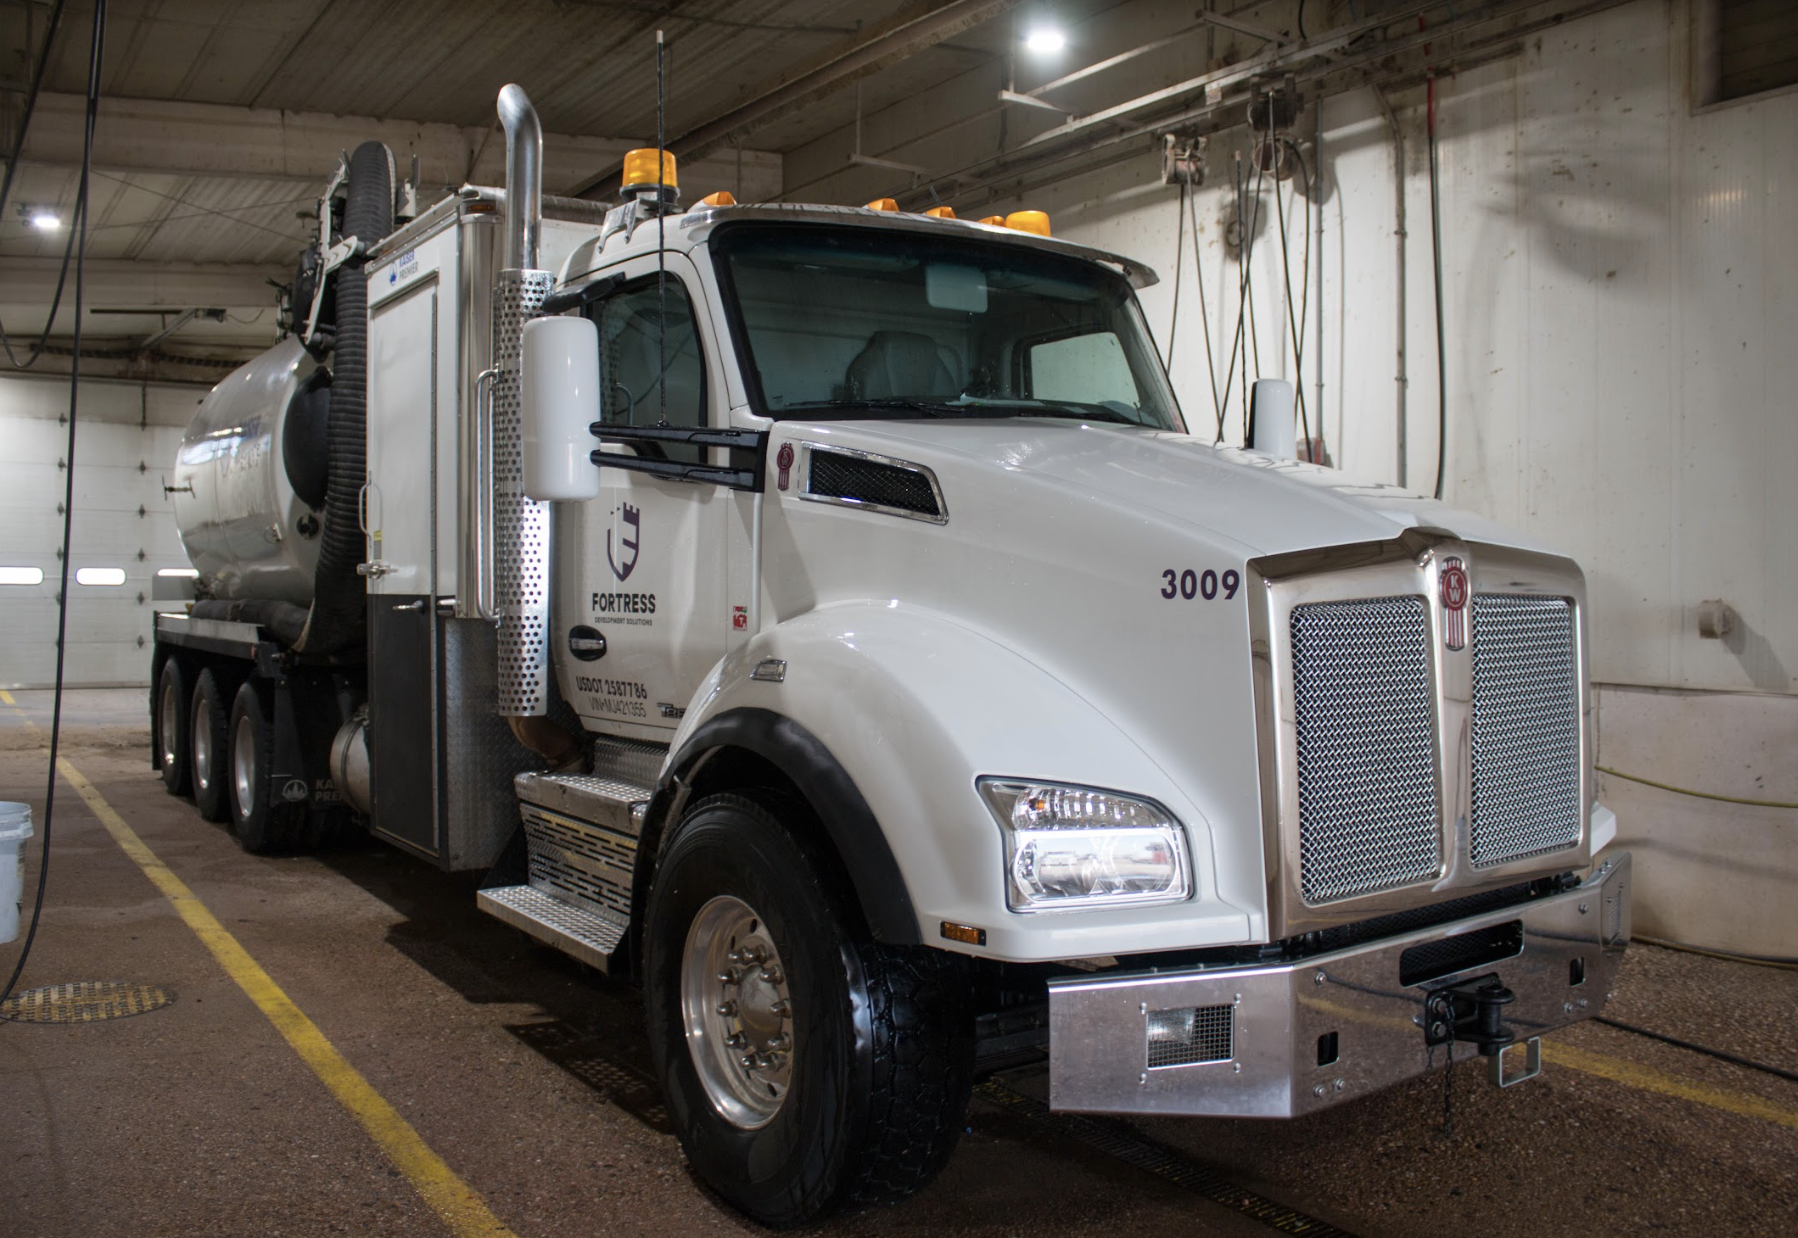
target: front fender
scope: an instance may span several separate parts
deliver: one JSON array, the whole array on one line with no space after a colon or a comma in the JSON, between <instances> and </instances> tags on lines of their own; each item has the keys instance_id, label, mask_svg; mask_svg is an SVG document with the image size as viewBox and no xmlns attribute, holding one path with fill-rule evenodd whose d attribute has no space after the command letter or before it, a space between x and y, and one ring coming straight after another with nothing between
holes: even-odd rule
<instances>
[{"instance_id":1,"label":"front fender","mask_svg":"<svg viewBox=\"0 0 1798 1238\"><path fill-rule=\"evenodd\" d=\"M671 773L717 733L717 719L752 717L790 720L820 744L867 808L879 839L832 828L839 850L885 843L923 940L989 957L1033 961L1248 942L1261 927L1259 917L1218 897L1211 824L1171 777L1107 717L1044 670L1004 646L937 613L895 603L857 603L821 607L759 633L717 667L700 688L674 740ZM1194 862L1195 895L1180 904L1112 911L1018 914L1007 909L1001 829L977 794L975 780L984 775L1050 779L1147 795L1170 807L1184 825ZM985 929L986 948L954 946L940 935L943 920ZM770 658L786 663L782 680L751 679L751 671ZM871 868L844 855L860 894Z\"/></svg>"}]
</instances>

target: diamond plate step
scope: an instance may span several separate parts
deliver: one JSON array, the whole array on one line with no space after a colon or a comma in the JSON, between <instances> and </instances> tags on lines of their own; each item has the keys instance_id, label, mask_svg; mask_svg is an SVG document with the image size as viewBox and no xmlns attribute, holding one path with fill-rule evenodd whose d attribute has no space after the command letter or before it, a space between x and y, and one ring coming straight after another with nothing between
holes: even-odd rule
<instances>
[{"instance_id":1,"label":"diamond plate step","mask_svg":"<svg viewBox=\"0 0 1798 1238\"><path fill-rule=\"evenodd\" d=\"M528 885L484 889L477 893L477 904L483 911L528 933L534 937L603 971L610 971L610 962L623 936L624 929L592 913L570 905Z\"/></svg>"},{"instance_id":2,"label":"diamond plate step","mask_svg":"<svg viewBox=\"0 0 1798 1238\"><path fill-rule=\"evenodd\" d=\"M667 745L603 735L593 738L593 770L597 776L616 778L650 788L656 784L669 750Z\"/></svg>"},{"instance_id":3,"label":"diamond plate step","mask_svg":"<svg viewBox=\"0 0 1798 1238\"><path fill-rule=\"evenodd\" d=\"M515 791L521 802L588 822L634 837L638 834L651 792L647 786L615 778L579 775L527 773L515 776Z\"/></svg>"}]
</instances>

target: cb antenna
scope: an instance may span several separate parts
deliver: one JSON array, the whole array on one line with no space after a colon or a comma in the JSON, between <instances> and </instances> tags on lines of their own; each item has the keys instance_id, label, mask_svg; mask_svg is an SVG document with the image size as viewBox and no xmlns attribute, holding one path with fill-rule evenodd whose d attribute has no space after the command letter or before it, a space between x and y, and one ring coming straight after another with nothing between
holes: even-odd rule
<instances>
[{"instance_id":1,"label":"cb antenna","mask_svg":"<svg viewBox=\"0 0 1798 1238\"><path fill-rule=\"evenodd\" d=\"M658 326L657 330L658 372L657 386L659 414L658 425L666 427L666 378L668 366L666 344L665 225L667 204L661 200L667 183L664 120L665 97L664 88L664 33L659 28L656 33L656 84L658 183L657 187L658 259Z\"/></svg>"}]
</instances>

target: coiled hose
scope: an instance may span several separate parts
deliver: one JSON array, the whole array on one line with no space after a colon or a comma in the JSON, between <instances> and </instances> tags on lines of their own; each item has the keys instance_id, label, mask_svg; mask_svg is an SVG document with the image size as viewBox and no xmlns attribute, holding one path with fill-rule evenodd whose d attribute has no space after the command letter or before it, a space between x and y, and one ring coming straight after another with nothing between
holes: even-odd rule
<instances>
[{"instance_id":1,"label":"coiled hose","mask_svg":"<svg viewBox=\"0 0 1798 1238\"><path fill-rule=\"evenodd\" d=\"M334 360L328 423L329 481L312 604L304 628L294 645L295 651L333 653L360 636L364 627L365 581L355 570L366 554L359 510L366 478L367 337L367 290L363 272L366 256L357 253L336 270ZM391 151L382 143L371 141L361 144L351 157L343 229L367 248L386 236L393 226L393 165Z\"/></svg>"}]
</instances>

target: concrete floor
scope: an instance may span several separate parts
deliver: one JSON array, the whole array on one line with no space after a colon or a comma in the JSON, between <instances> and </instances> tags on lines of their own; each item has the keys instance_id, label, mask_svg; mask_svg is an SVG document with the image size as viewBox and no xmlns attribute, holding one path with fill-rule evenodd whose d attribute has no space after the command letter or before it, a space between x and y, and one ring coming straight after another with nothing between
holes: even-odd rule
<instances>
[{"instance_id":1,"label":"concrete floor","mask_svg":"<svg viewBox=\"0 0 1798 1238\"><path fill-rule=\"evenodd\" d=\"M585 971L474 910L470 879L444 875L372 842L349 843L317 857L257 860L163 789L148 765L144 692L72 692L65 708L64 753L390 1103L518 1236L756 1232L690 1177L651 1084L636 992ZM22 987L105 978L162 985L178 994L173 1006L136 1017L70 1027L0 1024L0 1231L22 1238L99 1234L443 1235L447 1229L238 988L65 783L59 787L48 908ZM1444 1136L1441 1075L1295 1123L1161 1119L1135 1128L1271 1197L1363 1235L1776 1234L1798 1217L1798 1084L1590 1023L1555 1036L1544 1077L1500 1093L1470 1065L1456 1071L1454 1134ZM979 1099L959 1151L941 1180L908 1204L837 1220L830 1233L1257 1235L1263 1225ZM1610 1016L1798 1071L1798 974L1636 946ZM0 708L0 797L42 805L44 755L13 709ZM47 693L15 693L20 709L48 727ZM10 974L18 944L0 946L0 965ZM1011 1080L1020 1091L1041 1088L1028 1071Z\"/></svg>"}]
</instances>

